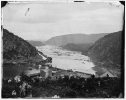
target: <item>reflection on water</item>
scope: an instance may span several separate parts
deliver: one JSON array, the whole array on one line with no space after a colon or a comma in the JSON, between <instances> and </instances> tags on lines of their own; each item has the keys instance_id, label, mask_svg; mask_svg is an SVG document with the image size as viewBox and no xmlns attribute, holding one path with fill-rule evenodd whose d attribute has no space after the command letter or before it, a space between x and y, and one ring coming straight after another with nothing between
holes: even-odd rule
<instances>
[{"instance_id":1,"label":"reflection on water","mask_svg":"<svg viewBox=\"0 0 126 100\"><path fill-rule=\"evenodd\" d=\"M17 67L12 66L8 67L4 66L3 69L2 73L3 71L3 78L11 78L17 76L15 75L19 75L23 72L25 72L27 74L38 73L39 71L40 70L36 69L29 70L29 67L23 66L18 66L20 67L16 66Z\"/></svg>"},{"instance_id":2,"label":"reflection on water","mask_svg":"<svg viewBox=\"0 0 126 100\"><path fill-rule=\"evenodd\" d=\"M49 57L52 57L52 66L55 67L63 69L72 69L74 71L78 71L88 73L95 74L95 71L91 68L95 66L94 65L90 60L88 56L81 55L81 53L79 52L77 52L65 50L59 47L46 45L46 46L37 47L38 50L43 52L43 53ZM19 66L13 67L14 66L5 67L7 66L3 67L3 77L5 78L16 77L14 76L19 75L23 72L27 73L28 74L36 73L40 72L39 70L34 68L35 69L29 70L29 67L27 66Z\"/></svg>"}]
</instances>

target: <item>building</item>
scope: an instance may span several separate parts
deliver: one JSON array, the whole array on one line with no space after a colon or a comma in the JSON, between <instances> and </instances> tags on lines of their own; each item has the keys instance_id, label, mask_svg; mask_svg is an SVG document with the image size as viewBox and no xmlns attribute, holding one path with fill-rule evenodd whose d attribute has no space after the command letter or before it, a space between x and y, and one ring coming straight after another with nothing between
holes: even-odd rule
<instances>
[{"instance_id":1,"label":"building","mask_svg":"<svg viewBox=\"0 0 126 100\"><path fill-rule=\"evenodd\" d=\"M45 70L44 72L41 68L40 70L40 77L45 78L46 76Z\"/></svg>"},{"instance_id":2,"label":"building","mask_svg":"<svg viewBox=\"0 0 126 100\"><path fill-rule=\"evenodd\" d=\"M105 69L103 69L97 72L96 73L95 77L108 77L106 76L111 77L116 77L116 76L112 74L112 73Z\"/></svg>"},{"instance_id":3,"label":"building","mask_svg":"<svg viewBox=\"0 0 126 100\"><path fill-rule=\"evenodd\" d=\"M57 75L57 71L52 71L52 75L51 79L53 80L57 80L59 77Z\"/></svg>"},{"instance_id":4,"label":"building","mask_svg":"<svg viewBox=\"0 0 126 100\"><path fill-rule=\"evenodd\" d=\"M74 72L75 74L75 76L86 78L90 78L92 74L85 73L76 71Z\"/></svg>"},{"instance_id":5,"label":"building","mask_svg":"<svg viewBox=\"0 0 126 100\"><path fill-rule=\"evenodd\" d=\"M21 76L17 76L15 78L14 76L14 80L17 82L20 82L21 80Z\"/></svg>"},{"instance_id":6,"label":"building","mask_svg":"<svg viewBox=\"0 0 126 100\"><path fill-rule=\"evenodd\" d=\"M40 73L35 73L33 74L29 74L28 76L32 78L35 78L40 76Z\"/></svg>"},{"instance_id":7,"label":"building","mask_svg":"<svg viewBox=\"0 0 126 100\"><path fill-rule=\"evenodd\" d=\"M58 78L60 77L64 78L64 76L69 76L69 78L73 76L74 78L81 77L86 78L90 78L92 74L85 73L76 71L75 72L71 71L63 70L59 70L61 71L57 71L54 76Z\"/></svg>"},{"instance_id":8,"label":"building","mask_svg":"<svg viewBox=\"0 0 126 100\"><path fill-rule=\"evenodd\" d=\"M40 76L44 78L51 77L52 77L52 70L48 67L46 66L40 69Z\"/></svg>"},{"instance_id":9,"label":"building","mask_svg":"<svg viewBox=\"0 0 126 100\"><path fill-rule=\"evenodd\" d=\"M67 71L63 70L59 70L61 71L57 71L55 75L58 79L60 77L64 78L65 75L68 75Z\"/></svg>"},{"instance_id":10,"label":"building","mask_svg":"<svg viewBox=\"0 0 126 100\"><path fill-rule=\"evenodd\" d=\"M105 72L105 73L100 76L101 77L108 77L106 76L111 77L115 77L113 74L108 71Z\"/></svg>"},{"instance_id":11,"label":"building","mask_svg":"<svg viewBox=\"0 0 126 100\"><path fill-rule=\"evenodd\" d=\"M45 67L46 66L52 67L52 63L45 63Z\"/></svg>"}]
</instances>

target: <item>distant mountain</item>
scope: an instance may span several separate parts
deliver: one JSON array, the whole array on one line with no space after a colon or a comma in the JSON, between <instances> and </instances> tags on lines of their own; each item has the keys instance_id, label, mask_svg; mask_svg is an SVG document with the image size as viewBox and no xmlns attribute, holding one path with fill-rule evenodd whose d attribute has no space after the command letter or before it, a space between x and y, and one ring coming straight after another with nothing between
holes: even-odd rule
<instances>
[{"instance_id":1,"label":"distant mountain","mask_svg":"<svg viewBox=\"0 0 126 100\"><path fill-rule=\"evenodd\" d=\"M83 53L88 51L87 50L94 44L92 43L78 44L69 43L65 45L60 46L64 49L67 49L73 51L78 51Z\"/></svg>"},{"instance_id":2,"label":"distant mountain","mask_svg":"<svg viewBox=\"0 0 126 100\"><path fill-rule=\"evenodd\" d=\"M26 40L33 46L44 46L44 44L40 41Z\"/></svg>"},{"instance_id":3,"label":"distant mountain","mask_svg":"<svg viewBox=\"0 0 126 100\"><path fill-rule=\"evenodd\" d=\"M91 59L102 67L110 68L114 69L119 68L121 68L121 61L123 60L122 57L122 41L123 43L122 38L122 31L118 31L120 32L117 32L109 34L98 40L93 44L88 51L88 54Z\"/></svg>"},{"instance_id":4,"label":"distant mountain","mask_svg":"<svg viewBox=\"0 0 126 100\"><path fill-rule=\"evenodd\" d=\"M3 60L4 62L11 61L15 61L19 60L22 61L26 60L41 61L42 59L42 57L38 54L38 50L33 46L29 43L21 38L17 36L5 29L3 29L3 38L2 36L3 40Z\"/></svg>"},{"instance_id":5,"label":"distant mountain","mask_svg":"<svg viewBox=\"0 0 126 100\"><path fill-rule=\"evenodd\" d=\"M57 45L55 46L65 45L69 43L75 43L73 44L84 43L82 44L87 43L93 43L99 39L100 38L108 34L105 33L103 34L92 34L88 35L84 34L71 34L59 36L53 37L45 42L45 44L50 45Z\"/></svg>"}]
</instances>

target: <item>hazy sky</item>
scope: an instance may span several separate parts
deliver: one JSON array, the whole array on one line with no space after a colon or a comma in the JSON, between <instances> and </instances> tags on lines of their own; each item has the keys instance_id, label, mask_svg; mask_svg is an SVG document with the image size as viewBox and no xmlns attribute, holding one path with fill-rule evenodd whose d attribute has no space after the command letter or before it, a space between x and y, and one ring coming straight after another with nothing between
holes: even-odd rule
<instances>
[{"instance_id":1,"label":"hazy sky","mask_svg":"<svg viewBox=\"0 0 126 100\"><path fill-rule=\"evenodd\" d=\"M122 21L123 15L123 11L124 7L121 5L117 7L114 3L114 6L107 2L108 3L97 2L99 3L94 2L96 3L89 3L91 4L83 3L13 3L9 4L3 8L3 27L26 40L38 40L36 39L42 40L46 40L52 37L60 35L68 34L81 33L85 34L102 33L107 33L114 32L122 30L123 20Z\"/></svg>"}]
</instances>

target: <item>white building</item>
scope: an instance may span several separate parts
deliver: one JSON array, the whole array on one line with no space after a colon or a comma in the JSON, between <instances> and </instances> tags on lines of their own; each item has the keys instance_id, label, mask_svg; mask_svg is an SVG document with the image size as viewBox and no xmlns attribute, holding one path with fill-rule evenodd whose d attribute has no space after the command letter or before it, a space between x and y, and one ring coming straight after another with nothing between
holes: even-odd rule
<instances>
[{"instance_id":1,"label":"white building","mask_svg":"<svg viewBox=\"0 0 126 100\"><path fill-rule=\"evenodd\" d=\"M21 76L17 76L15 78L14 76L14 80L17 82L20 82L21 80Z\"/></svg>"}]
</instances>

